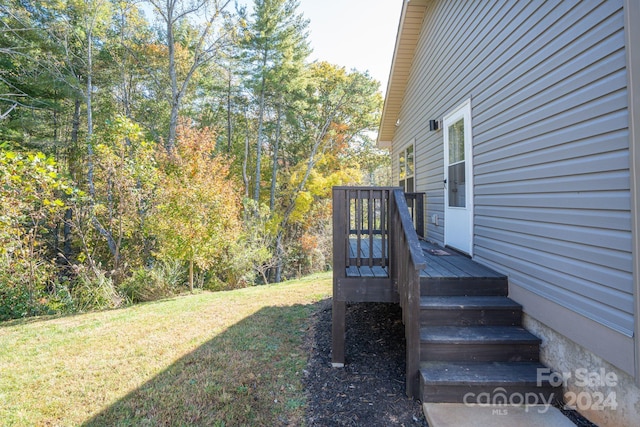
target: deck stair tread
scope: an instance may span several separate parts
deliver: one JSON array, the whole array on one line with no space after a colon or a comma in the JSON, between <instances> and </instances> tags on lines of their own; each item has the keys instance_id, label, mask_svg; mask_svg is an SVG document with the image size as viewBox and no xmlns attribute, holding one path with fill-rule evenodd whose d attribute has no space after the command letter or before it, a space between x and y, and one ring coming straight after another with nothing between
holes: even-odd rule
<instances>
[{"instance_id":1,"label":"deck stair tread","mask_svg":"<svg viewBox=\"0 0 640 427\"><path fill-rule=\"evenodd\" d=\"M501 309L514 310L522 309L522 306L509 298L502 296L421 296L421 308L426 309L453 310L463 310L470 309L474 310L481 309L490 309L497 310Z\"/></svg>"},{"instance_id":2,"label":"deck stair tread","mask_svg":"<svg viewBox=\"0 0 640 427\"><path fill-rule=\"evenodd\" d=\"M344 367L346 301L398 302L402 305L407 343L407 393L426 402L464 402L468 392L486 393L535 393L538 397L552 396L559 391L546 381L538 381L540 369L550 373L540 362L541 340L522 327L523 307L509 298L509 280L507 276L492 269L491 264L477 254L473 259L453 249L423 240L419 242L406 226L412 219L397 188L368 188L334 187L334 297L332 317L332 364ZM417 259L420 266L419 283L415 282L414 272L403 268L414 265L418 244L425 259Z\"/></svg>"},{"instance_id":3,"label":"deck stair tread","mask_svg":"<svg viewBox=\"0 0 640 427\"><path fill-rule=\"evenodd\" d=\"M544 369L548 374L549 370L542 364L537 362L487 362L483 363L473 362L466 363L462 362L422 362L420 371L425 385L463 385L467 386L480 385L494 387L512 384L537 387L539 382L538 369ZM541 381L540 385L549 386L548 375Z\"/></svg>"},{"instance_id":4,"label":"deck stair tread","mask_svg":"<svg viewBox=\"0 0 640 427\"><path fill-rule=\"evenodd\" d=\"M430 343L447 344L469 344L473 343L492 344L540 344L541 340L537 337L521 327L511 326L428 326L421 328L420 333L421 341Z\"/></svg>"}]
</instances>

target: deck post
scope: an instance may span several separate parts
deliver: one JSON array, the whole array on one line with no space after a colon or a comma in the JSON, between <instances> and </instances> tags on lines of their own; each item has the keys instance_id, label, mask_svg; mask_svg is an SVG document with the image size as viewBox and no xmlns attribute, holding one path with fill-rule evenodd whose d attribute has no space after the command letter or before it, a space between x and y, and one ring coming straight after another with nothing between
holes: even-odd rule
<instances>
[{"instance_id":1,"label":"deck post","mask_svg":"<svg viewBox=\"0 0 640 427\"><path fill-rule=\"evenodd\" d=\"M332 318L332 367L344 367L345 359L345 324L346 302L340 299L338 289L340 280L347 276L345 271L348 256L346 246L349 236L349 199L346 191L333 188L333 231L334 243L333 264L334 268L333 287Z\"/></svg>"},{"instance_id":2,"label":"deck post","mask_svg":"<svg viewBox=\"0 0 640 427\"><path fill-rule=\"evenodd\" d=\"M344 367L345 361L345 314L346 302L337 300L334 296L332 311L332 367L336 368L340 368Z\"/></svg>"}]
</instances>

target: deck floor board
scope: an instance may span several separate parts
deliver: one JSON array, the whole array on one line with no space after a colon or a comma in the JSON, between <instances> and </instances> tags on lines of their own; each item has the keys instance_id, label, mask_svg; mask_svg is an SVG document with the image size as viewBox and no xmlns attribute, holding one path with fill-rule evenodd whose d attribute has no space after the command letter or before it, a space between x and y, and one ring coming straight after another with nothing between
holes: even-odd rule
<instances>
[{"instance_id":1,"label":"deck floor board","mask_svg":"<svg viewBox=\"0 0 640 427\"><path fill-rule=\"evenodd\" d=\"M505 276L493 270L474 261L470 258L451 249L441 247L429 242L421 241L421 244L427 263L428 268L422 271L421 277L438 278L463 278L467 277L480 278L501 278Z\"/></svg>"},{"instance_id":2,"label":"deck floor board","mask_svg":"<svg viewBox=\"0 0 640 427\"><path fill-rule=\"evenodd\" d=\"M427 265L421 272L420 276L424 278L441 279L464 278L501 278L505 276L474 261L470 258L451 249L442 247L426 241L420 241ZM388 260L380 265L383 252L382 247L382 240L378 235L369 240L368 236L361 239L360 252L361 266L347 266L346 276L353 278L357 277L368 278L382 278L389 277ZM351 258L357 258L358 249L356 239L351 238L349 250ZM386 241L384 253L388 255L388 241ZM373 248L371 251L371 243L373 243ZM373 265L369 264L373 260Z\"/></svg>"}]
</instances>

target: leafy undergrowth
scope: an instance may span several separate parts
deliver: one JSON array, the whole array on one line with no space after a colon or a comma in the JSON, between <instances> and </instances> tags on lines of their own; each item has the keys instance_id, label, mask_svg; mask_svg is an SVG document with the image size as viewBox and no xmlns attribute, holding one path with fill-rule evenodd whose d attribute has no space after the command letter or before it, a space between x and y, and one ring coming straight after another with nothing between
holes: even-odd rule
<instances>
[{"instance_id":1,"label":"leafy undergrowth","mask_svg":"<svg viewBox=\"0 0 640 427\"><path fill-rule=\"evenodd\" d=\"M89 426L188 425L230 426L245 425L298 425L303 423L305 403L301 378L308 357L302 349L310 314L317 309L316 304L331 293L331 275L323 274L278 285L256 287L226 292L197 294L123 309L61 318L44 318L0 323L0 419L4 425L85 425Z\"/></svg>"}]
</instances>

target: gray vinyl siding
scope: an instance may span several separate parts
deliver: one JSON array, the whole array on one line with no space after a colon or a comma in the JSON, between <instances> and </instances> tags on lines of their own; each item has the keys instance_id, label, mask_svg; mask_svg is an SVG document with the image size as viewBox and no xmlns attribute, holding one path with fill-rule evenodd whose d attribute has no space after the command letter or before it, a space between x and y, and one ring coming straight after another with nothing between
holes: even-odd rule
<instances>
[{"instance_id":1,"label":"gray vinyl siding","mask_svg":"<svg viewBox=\"0 0 640 427\"><path fill-rule=\"evenodd\" d=\"M428 119L439 119L470 97L472 110L474 181L474 258L508 274L510 282L629 337L633 336L634 322L629 167L629 149L623 1L434 1L427 10L393 144L394 150L416 138L416 189L427 193L428 238L443 244L443 132L429 132ZM433 214L439 215L440 226L430 223Z\"/></svg>"}]
</instances>

